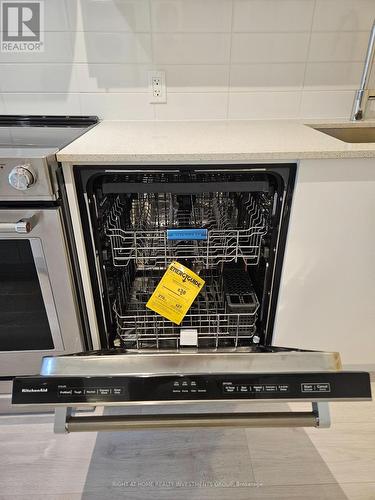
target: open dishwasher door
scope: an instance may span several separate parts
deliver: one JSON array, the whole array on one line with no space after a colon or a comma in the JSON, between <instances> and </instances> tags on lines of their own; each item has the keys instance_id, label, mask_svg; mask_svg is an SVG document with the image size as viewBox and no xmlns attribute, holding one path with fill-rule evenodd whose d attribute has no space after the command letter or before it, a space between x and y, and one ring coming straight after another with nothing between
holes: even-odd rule
<instances>
[{"instance_id":1,"label":"open dishwasher door","mask_svg":"<svg viewBox=\"0 0 375 500\"><path fill-rule=\"evenodd\" d=\"M194 350L129 352L120 349L44 358L40 377L16 377L13 386L13 405L35 404L56 406L55 432L118 430L189 427L220 427L231 426L254 427L306 426L329 427L328 401L371 400L370 378L368 373L342 371L338 354L273 347L256 347L231 350ZM73 408L89 406L170 405L185 405L191 411L183 413L126 415L126 407L123 415L73 416ZM213 403L239 403L259 400L265 403L305 401L313 403L311 411L261 412L209 412ZM200 413L190 413L196 403L200 403Z\"/></svg>"}]
</instances>

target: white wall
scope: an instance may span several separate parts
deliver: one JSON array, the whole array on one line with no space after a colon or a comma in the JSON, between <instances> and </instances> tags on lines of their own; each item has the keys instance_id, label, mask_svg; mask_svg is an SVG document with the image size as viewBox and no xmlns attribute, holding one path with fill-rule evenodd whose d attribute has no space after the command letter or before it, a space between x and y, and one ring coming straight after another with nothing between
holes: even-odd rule
<instances>
[{"instance_id":1,"label":"white wall","mask_svg":"<svg viewBox=\"0 0 375 500\"><path fill-rule=\"evenodd\" d=\"M375 0L45 0L46 17L45 52L40 54L14 54L0 53L0 113L24 113L97 114L101 117L115 119L222 119L347 117L350 111L354 89L358 86L370 28L375 14ZM167 73L168 104L151 105L147 93L147 73L148 69L163 69Z\"/></svg>"}]
</instances>

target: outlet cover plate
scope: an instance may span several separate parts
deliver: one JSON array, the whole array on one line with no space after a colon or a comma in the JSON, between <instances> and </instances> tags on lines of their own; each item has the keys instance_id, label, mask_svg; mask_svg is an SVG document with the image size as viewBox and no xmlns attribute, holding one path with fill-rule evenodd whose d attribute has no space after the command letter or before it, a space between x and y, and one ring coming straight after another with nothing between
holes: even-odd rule
<instances>
[{"instance_id":1,"label":"outlet cover plate","mask_svg":"<svg viewBox=\"0 0 375 500\"><path fill-rule=\"evenodd\" d=\"M167 99L166 86L165 71L148 71L150 103L166 103Z\"/></svg>"}]
</instances>

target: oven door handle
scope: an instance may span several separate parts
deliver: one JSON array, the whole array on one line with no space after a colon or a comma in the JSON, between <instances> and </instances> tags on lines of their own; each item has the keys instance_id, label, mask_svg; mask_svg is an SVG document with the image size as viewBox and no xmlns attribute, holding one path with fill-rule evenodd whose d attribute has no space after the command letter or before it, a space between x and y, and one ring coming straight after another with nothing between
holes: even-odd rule
<instances>
[{"instance_id":1,"label":"oven door handle","mask_svg":"<svg viewBox=\"0 0 375 500\"><path fill-rule=\"evenodd\" d=\"M0 233L14 233L25 234L30 233L33 228L36 224L36 219L34 215L33 217L29 218L23 218L16 222L0 222Z\"/></svg>"},{"instance_id":2,"label":"oven door handle","mask_svg":"<svg viewBox=\"0 0 375 500\"><path fill-rule=\"evenodd\" d=\"M329 427L330 423L328 402L313 402L311 411L303 411L227 413L174 414L130 415L106 415L84 416L72 416L72 408L58 407L55 411L55 424L54 429L55 433L112 431L166 429L207 427L211 428L216 427L316 427Z\"/></svg>"}]
</instances>

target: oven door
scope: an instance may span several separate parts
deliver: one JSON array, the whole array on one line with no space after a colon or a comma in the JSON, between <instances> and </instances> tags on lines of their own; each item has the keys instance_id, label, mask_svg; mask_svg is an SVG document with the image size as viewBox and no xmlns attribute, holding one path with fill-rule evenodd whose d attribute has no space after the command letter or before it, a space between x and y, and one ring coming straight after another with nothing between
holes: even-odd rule
<instances>
[{"instance_id":1,"label":"oven door","mask_svg":"<svg viewBox=\"0 0 375 500\"><path fill-rule=\"evenodd\" d=\"M65 237L61 214L62 209L58 208L23 210L0 209L0 377L4 378L38 373L43 356L77 351L82 349L81 331L74 292L70 262Z\"/></svg>"}]
</instances>

